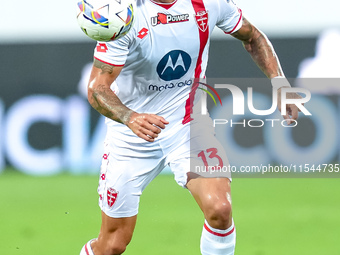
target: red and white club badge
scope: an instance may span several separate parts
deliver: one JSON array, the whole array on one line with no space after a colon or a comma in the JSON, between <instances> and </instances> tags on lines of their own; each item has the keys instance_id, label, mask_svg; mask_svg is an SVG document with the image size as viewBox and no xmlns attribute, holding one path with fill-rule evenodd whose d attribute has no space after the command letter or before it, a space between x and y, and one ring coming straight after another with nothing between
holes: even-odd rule
<instances>
[{"instance_id":1,"label":"red and white club badge","mask_svg":"<svg viewBox=\"0 0 340 255\"><path fill-rule=\"evenodd\" d=\"M203 32L205 32L207 30L208 26L208 12L204 10L202 11L198 11L195 15L196 22L198 26L199 29Z\"/></svg>"},{"instance_id":2,"label":"red and white club badge","mask_svg":"<svg viewBox=\"0 0 340 255\"><path fill-rule=\"evenodd\" d=\"M110 208L113 206L117 198L118 194L118 193L115 189L111 188L110 187L107 191L107 202Z\"/></svg>"}]
</instances>

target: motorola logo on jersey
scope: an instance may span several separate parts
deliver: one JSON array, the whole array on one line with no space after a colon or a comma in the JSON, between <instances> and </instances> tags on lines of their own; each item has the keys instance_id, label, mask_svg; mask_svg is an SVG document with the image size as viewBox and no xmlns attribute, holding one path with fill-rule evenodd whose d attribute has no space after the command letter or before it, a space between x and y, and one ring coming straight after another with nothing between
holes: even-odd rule
<instances>
[{"instance_id":1,"label":"motorola logo on jersey","mask_svg":"<svg viewBox=\"0 0 340 255\"><path fill-rule=\"evenodd\" d=\"M179 79L185 75L188 71L190 67L192 61L190 55L187 53L181 50L173 50L166 54L160 61L157 66L157 72L160 78L165 81L169 81Z\"/></svg>"},{"instance_id":2,"label":"motorola logo on jersey","mask_svg":"<svg viewBox=\"0 0 340 255\"><path fill-rule=\"evenodd\" d=\"M178 88L180 88L186 86L191 86L193 82L192 79L187 79L189 80L185 80L177 82L172 82L165 84L161 85L157 85L151 84L148 86L149 91L161 91L169 89Z\"/></svg>"}]
</instances>

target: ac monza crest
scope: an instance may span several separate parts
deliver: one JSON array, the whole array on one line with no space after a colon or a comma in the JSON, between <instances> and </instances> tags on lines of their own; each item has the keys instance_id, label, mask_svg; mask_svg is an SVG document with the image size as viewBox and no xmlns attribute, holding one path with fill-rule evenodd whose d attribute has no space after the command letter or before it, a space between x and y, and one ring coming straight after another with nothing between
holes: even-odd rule
<instances>
[{"instance_id":1,"label":"ac monza crest","mask_svg":"<svg viewBox=\"0 0 340 255\"><path fill-rule=\"evenodd\" d=\"M198 26L199 29L203 32L205 32L207 30L208 26L208 12L204 10L202 11L198 11L195 15L196 22Z\"/></svg>"},{"instance_id":2,"label":"ac monza crest","mask_svg":"<svg viewBox=\"0 0 340 255\"><path fill-rule=\"evenodd\" d=\"M111 188L110 187L107 191L107 202L109 207L111 208L114 204L117 198L118 194L118 193L115 189Z\"/></svg>"}]
</instances>

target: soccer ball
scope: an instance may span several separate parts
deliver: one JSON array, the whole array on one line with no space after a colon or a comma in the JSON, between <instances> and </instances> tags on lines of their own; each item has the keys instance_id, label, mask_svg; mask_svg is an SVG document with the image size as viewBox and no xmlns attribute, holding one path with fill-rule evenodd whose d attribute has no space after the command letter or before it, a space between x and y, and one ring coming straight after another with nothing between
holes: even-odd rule
<instances>
[{"instance_id":1,"label":"soccer ball","mask_svg":"<svg viewBox=\"0 0 340 255\"><path fill-rule=\"evenodd\" d=\"M128 33L132 26L134 21L133 0L80 0L77 5L77 20L80 27L85 34L91 38L97 41L108 41L115 40L123 36Z\"/></svg>"}]
</instances>

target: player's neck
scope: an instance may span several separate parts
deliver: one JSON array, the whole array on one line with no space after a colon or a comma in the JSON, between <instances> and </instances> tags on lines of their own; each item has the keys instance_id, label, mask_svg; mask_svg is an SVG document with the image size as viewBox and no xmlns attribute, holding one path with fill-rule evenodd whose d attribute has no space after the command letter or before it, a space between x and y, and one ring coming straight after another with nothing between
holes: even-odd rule
<instances>
[{"instance_id":1,"label":"player's neck","mask_svg":"<svg viewBox=\"0 0 340 255\"><path fill-rule=\"evenodd\" d=\"M163 3L172 3L176 1L177 0L153 0L154 2Z\"/></svg>"}]
</instances>

